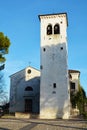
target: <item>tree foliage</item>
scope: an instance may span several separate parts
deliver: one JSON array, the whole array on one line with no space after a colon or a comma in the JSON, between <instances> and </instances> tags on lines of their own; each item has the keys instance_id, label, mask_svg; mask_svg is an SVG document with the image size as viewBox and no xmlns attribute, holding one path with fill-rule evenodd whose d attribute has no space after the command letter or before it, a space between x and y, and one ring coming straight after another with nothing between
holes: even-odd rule
<instances>
[{"instance_id":1,"label":"tree foliage","mask_svg":"<svg viewBox=\"0 0 87 130\"><path fill-rule=\"evenodd\" d=\"M77 93L76 97L77 105L79 109L81 115L84 111L84 107L86 99L86 95L85 91L81 85L80 84L79 82L79 91Z\"/></svg>"},{"instance_id":2,"label":"tree foliage","mask_svg":"<svg viewBox=\"0 0 87 130\"><path fill-rule=\"evenodd\" d=\"M80 114L84 113L84 108L86 101L86 93L82 86L81 87L80 83L79 81L78 90L78 91L74 93L71 92L70 96L71 102L73 108L77 105L78 108L80 112Z\"/></svg>"},{"instance_id":3,"label":"tree foliage","mask_svg":"<svg viewBox=\"0 0 87 130\"><path fill-rule=\"evenodd\" d=\"M6 58L5 60L4 54L8 54L9 47L11 43L10 42L9 38L7 36L3 36L5 35L1 32L0 33L0 62L2 62L0 63L5 62Z\"/></svg>"}]
</instances>

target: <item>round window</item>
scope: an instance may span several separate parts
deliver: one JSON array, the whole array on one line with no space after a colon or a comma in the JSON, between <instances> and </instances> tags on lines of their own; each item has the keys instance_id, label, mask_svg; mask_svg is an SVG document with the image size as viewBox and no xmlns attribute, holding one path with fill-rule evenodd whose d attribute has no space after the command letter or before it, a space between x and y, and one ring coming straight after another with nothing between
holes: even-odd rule
<instances>
[{"instance_id":1,"label":"round window","mask_svg":"<svg viewBox=\"0 0 87 130\"><path fill-rule=\"evenodd\" d=\"M31 70L29 68L27 72L30 74L31 72Z\"/></svg>"}]
</instances>

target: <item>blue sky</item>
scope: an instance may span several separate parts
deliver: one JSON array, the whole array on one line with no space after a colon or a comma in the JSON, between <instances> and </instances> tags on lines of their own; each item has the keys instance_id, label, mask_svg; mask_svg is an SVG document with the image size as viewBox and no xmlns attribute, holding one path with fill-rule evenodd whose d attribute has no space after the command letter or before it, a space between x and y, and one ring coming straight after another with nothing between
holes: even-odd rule
<instances>
[{"instance_id":1,"label":"blue sky","mask_svg":"<svg viewBox=\"0 0 87 130\"><path fill-rule=\"evenodd\" d=\"M68 16L68 23L69 25L67 30L68 42L68 63L69 69L75 69L80 71L81 73L80 78L81 84L87 93L87 42L87 24L86 26L87 20L87 0L82 1L78 0L34 0L36 1L30 0L2 0L4 1L0 1L0 32L2 32L10 38L11 44L8 55L6 55L7 60L6 62L6 66L4 72L4 74L6 81L8 93L9 91L9 84L10 86L9 77L10 75L24 68L29 65L29 62L31 62L31 66L32 66L38 69L40 68L40 23L37 15L44 14L61 13L66 12Z\"/></svg>"}]
</instances>

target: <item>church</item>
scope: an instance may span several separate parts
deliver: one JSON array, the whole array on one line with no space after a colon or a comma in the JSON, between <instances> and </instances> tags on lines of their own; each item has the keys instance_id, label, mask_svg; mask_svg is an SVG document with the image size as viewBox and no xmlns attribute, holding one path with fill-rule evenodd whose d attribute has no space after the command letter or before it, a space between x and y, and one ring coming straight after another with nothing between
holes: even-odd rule
<instances>
[{"instance_id":1,"label":"church","mask_svg":"<svg viewBox=\"0 0 87 130\"><path fill-rule=\"evenodd\" d=\"M70 91L78 91L78 82L80 74L81 73L77 70L68 70L68 59L67 38L67 30L68 24L67 13L56 13L58 14L53 14L39 15L40 25L41 38L40 45L40 70L37 70L37 69L30 66L11 75L10 78L10 105L9 112L11 113L15 113L15 117L25 116L29 118L32 117L36 117L36 116L41 119L55 119L60 118L65 119L69 119L70 115L71 108L70 97Z\"/></svg>"}]
</instances>

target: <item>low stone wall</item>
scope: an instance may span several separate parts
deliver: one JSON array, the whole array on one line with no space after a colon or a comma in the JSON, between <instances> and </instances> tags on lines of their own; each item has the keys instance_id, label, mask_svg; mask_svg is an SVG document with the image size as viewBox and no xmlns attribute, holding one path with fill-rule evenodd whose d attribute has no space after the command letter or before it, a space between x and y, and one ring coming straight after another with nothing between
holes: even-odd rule
<instances>
[{"instance_id":1,"label":"low stone wall","mask_svg":"<svg viewBox=\"0 0 87 130\"><path fill-rule=\"evenodd\" d=\"M74 116L78 116L79 114L79 110L76 108L71 110L71 115Z\"/></svg>"},{"instance_id":2,"label":"low stone wall","mask_svg":"<svg viewBox=\"0 0 87 130\"><path fill-rule=\"evenodd\" d=\"M28 119L31 118L38 119L39 118L39 114L32 114L20 112L15 112L15 117L18 118L24 118Z\"/></svg>"},{"instance_id":3,"label":"low stone wall","mask_svg":"<svg viewBox=\"0 0 87 130\"><path fill-rule=\"evenodd\" d=\"M30 114L26 113L19 112L15 112L15 117L18 118L30 118Z\"/></svg>"}]
</instances>

